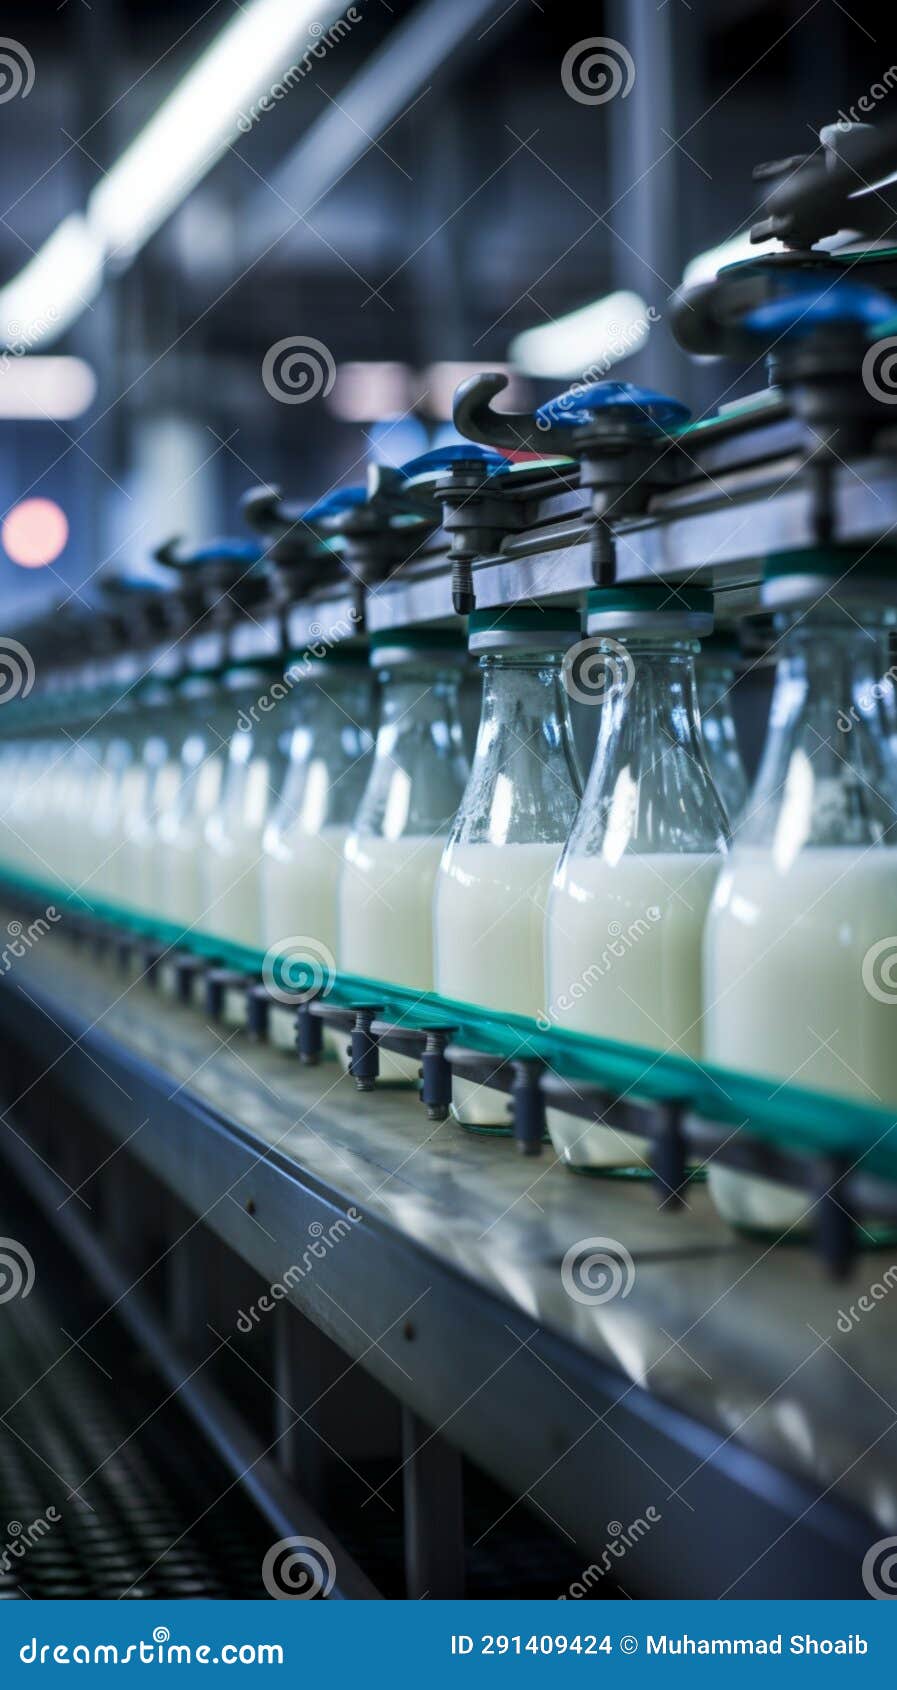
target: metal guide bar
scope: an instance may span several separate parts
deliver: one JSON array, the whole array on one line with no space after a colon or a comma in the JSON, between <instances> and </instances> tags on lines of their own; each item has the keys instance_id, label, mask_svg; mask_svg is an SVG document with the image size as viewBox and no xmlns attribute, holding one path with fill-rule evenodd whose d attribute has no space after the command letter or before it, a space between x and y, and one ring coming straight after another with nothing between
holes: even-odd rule
<instances>
[{"instance_id":1,"label":"metal guide bar","mask_svg":"<svg viewBox=\"0 0 897 1690\"><path fill-rule=\"evenodd\" d=\"M714 1127L737 1127L739 1143L730 1156L741 1167L740 1146L755 1138L765 1150L791 1152L794 1156L845 1159L844 1174L859 1166L864 1180L880 1184L881 1213L894 1214L893 1188L897 1180L897 1148L894 1144L892 1110L738 1072L678 1055L540 1026L533 1020L402 988L393 983L337 974L316 1010L348 1028L359 1009L379 1023L382 1043L417 1037L419 1049L429 1028L450 1034L452 1047L468 1048L496 1062L532 1064L546 1071L545 1085L548 1090L556 1080L578 1083L563 1105L593 1118L622 1096L647 1115L626 1127L653 1137L649 1113L658 1106L677 1111L676 1128L687 1139L692 1132L691 1116ZM56 888L5 872L0 878L18 899L26 898L45 908L48 899L70 906L75 923L82 921L126 945L129 932L141 937L152 972L164 956L192 952L234 972L233 986L264 984L264 954L216 938L154 921L114 905L68 898ZM575 1093L586 1085L599 1090L582 1109ZM775 1154L766 1157L761 1172L776 1178ZM790 1162L779 1177L786 1178L796 1170ZM308 977L309 996L321 984ZM304 981L298 976L290 982L298 989ZM728 1144L720 1154L730 1159ZM808 1167L809 1184L817 1183Z\"/></svg>"}]
</instances>

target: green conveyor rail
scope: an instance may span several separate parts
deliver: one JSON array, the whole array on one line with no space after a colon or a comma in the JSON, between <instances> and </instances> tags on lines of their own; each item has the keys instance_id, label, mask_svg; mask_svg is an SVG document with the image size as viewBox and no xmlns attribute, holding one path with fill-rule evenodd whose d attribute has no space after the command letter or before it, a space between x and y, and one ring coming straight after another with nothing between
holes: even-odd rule
<instances>
[{"instance_id":1,"label":"green conveyor rail","mask_svg":"<svg viewBox=\"0 0 897 1690\"><path fill-rule=\"evenodd\" d=\"M377 1006L383 1019L413 1030L451 1026L457 1043L508 1061L527 1058L543 1062L563 1078L593 1083L615 1098L624 1096L638 1103L680 1103L706 1119L744 1129L756 1138L800 1152L838 1156L869 1173L897 1181L897 1109L877 1106L661 1051L555 1028L542 1029L534 1019L490 1010L370 978L339 972L325 994L334 1007ZM0 887L75 913L95 917L166 948L194 951L244 974L262 976L265 953L142 915L121 905L68 893L40 880L2 868ZM298 992L314 983L310 964L305 971L290 960L290 982Z\"/></svg>"}]
</instances>

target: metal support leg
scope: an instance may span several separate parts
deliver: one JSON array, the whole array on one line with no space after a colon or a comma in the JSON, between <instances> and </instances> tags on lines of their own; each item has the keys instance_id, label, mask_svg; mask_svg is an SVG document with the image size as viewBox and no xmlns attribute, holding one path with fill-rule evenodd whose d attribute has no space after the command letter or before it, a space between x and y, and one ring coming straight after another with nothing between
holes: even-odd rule
<instances>
[{"instance_id":1,"label":"metal support leg","mask_svg":"<svg viewBox=\"0 0 897 1690\"><path fill-rule=\"evenodd\" d=\"M848 1207L843 1187L843 1176L847 1170L844 1158L820 1158L816 1168L815 1189L819 1193L815 1211L816 1241L823 1259L834 1279L844 1279L848 1276L856 1251L856 1231L853 1217Z\"/></svg>"},{"instance_id":2,"label":"metal support leg","mask_svg":"<svg viewBox=\"0 0 897 1690\"><path fill-rule=\"evenodd\" d=\"M405 1523L405 1559L407 1594L410 1599L462 1597L464 1590L465 1566L463 1512L463 1464L460 1454L411 1410L404 1407L402 1416L404 1465L403 1476Z\"/></svg>"},{"instance_id":3,"label":"metal support leg","mask_svg":"<svg viewBox=\"0 0 897 1690\"><path fill-rule=\"evenodd\" d=\"M206 1013L212 1021L219 1021L223 1011L224 987L219 970L213 968L207 971L205 982L205 1003Z\"/></svg>"},{"instance_id":4,"label":"metal support leg","mask_svg":"<svg viewBox=\"0 0 897 1690\"><path fill-rule=\"evenodd\" d=\"M683 1193L687 1180L687 1150L682 1128L682 1113L681 1106L672 1103L658 1105L656 1113L662 1128L660 1135L655 1142L652 1158L652 1170L661 1189L659 1200L660 1207L679 1209L683 1206Z\"/></svg>"},{"instance_id":5,"label":"metal support leg","mask_svg":"<svg viewBox=\"0 0 897 1690\"><path fill-rule=\"evenodd\" d=\"M300 1061L303 1065L316 1066L320 1062L323 1050L323 1024L317 1016L313 1015L309 1003L298 1006L296 1013L296 1045Z\"/></svg>"},{"instance_id":6,"label":"metal support leg","mask_svg":"<svg viewBox=\"0 0 897 1690\"><path fill-rule=\"evenodd\" d=\"M520 1060L512 1064L514 1077L512 1091L514 1139L518 1153L527 1156L537 1156L541 1154L542 1143L546 1128L545 1102L539 1083L542 1065L536 1061Z\"/></svg>"},{"instance_id":7,"label":"metal support leg","mask_svg":"<svg viewBox=\"0 0 897 1690\"><path fill-rule=\"evenodd\" d=\"M278 1464L289 1478L301 1484L303 1492L316 1506L321 1504L324 1495L328 1450L306 1421L296 1421L296 1415L304 1412L326 1388L329 1382L323 1365L320 1344L302 1342L305 1334L293 1310L284 1303L276 1311L274 1340L275 1434L278 1440L275 1451Z\"/></svg>"},{"instance_id":8,"label":"metal support leg","mask_svg":"<svg viewBox=\"0 0 897 1690\"><path fill-rule=\"evenodd\" d=\"M254 1043L264 1042L268 1035L271 1000L264 984L256 983L249 987L247 994L247 1030L250 1038Z\"/></svg>"},{"instance_id":9,"label":"metal support leg","mask_svg":"<svg viewBox=\"0 0 897 1690\"><path fill-rule=\"evenodd\" d=\"M198 1226L177 1242L166 1259L168 1322L172 1338L187 1354L194 1353L198 1345L208 1341L207 1323L210 1318L208 1288L215 1283L215 1252L221 1248L204 1228Z\"/></svg>"},{"instance_id":10,"label":"metal support leg","mask_svg":"<svg viewBox=\"0 0 897 1690\"><path fill-rule=\"evenodd\" d=\"M445 1058L445 1048L449 1033L442 1030L429 1030L422 1055L421 1099L427 1111L428 1119L434 1122L448 1120L452 1099L452 1070Z\"/></svg>"},{"instance_id":11,"label":"metal support leg","mask_svg":"<svg viewBox=\"0 0 897 1690\"><path fill-rule=\"evenodd\" d=\"M381 1011L375 1008L361 1008L356 1011L350 1044L350 1072L359 1091L373 1091L379 1072L379 1045L371 1030L372 1024Z\"/></svg>"}]
</instances>

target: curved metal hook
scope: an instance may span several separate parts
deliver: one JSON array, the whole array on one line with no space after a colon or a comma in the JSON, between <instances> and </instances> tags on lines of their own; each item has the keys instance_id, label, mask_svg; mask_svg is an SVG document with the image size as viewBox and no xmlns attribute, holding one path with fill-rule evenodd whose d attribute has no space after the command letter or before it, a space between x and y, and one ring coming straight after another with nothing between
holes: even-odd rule
<instances>
[{"instance_id":1,"label":"curved metal hook","mask_svg":"<svg viewBox=\"0 0 897 1690\"><path fill-rule=\"evenodd\" d=\"M486 372L464 381L456 390L453 403L453 423L458 432L467 438L483 445L506 451L532 451L546 456L556 452L567 457L570 452L570 430L538 427L533 416L527 413L498 412L492 409L491 400L508 385L508 376L499 372Z\"/></svg>"},{"instance_id":2,"label":"curved metal hook","mask_svg":"<svg viewBox=\"0 0 897 1690\"><path fill-rule=\"evenodd\" d=\"M178 548L183 544L183 536L175 535L155 548L152 554L154 560L167 567L182 569L186 567L186 560L178 555Z\"/></svg>"},{"instance_id":3,"label":"curved metal hook","mask_svg":"<svg viewBox=\"0 0 897 1690\"><path fill-rule=\"evenodd\" d=\"M291 526L283 512L281 488L269 485L263 485L247 491L242 497L240 503L241 514L249 527L263 535L269 534L272 528Z\"/></svg>"}]
</instances>

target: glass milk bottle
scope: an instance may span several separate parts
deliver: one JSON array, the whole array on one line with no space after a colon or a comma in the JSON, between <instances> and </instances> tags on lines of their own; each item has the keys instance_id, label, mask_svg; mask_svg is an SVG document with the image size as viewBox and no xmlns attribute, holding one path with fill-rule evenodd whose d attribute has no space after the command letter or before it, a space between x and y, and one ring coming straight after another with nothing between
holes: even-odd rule
<instances>
[{"instance_id":1,"label":"glass milk bottle","mask_svg":"<svg viewBox=\"0 0 897 1690\"><path fill-rule=\"evenodd\" d=\"M546 899L560 852L574 819L582 788L562 672L564 654L582 632L578 611L536 606L500 612L473 612L469 619L469 650L479 658L483 674L481 715L470 776L440 863L434 906L435 984L437 992L454 1000L534 1018L543 1008L545 972L544 939ZM508 1098L500 1092L457 1076L453 1081L453 1114L466 1125L508 1126Z\"/></svg>"},{"instance_id":2,"label":"glass milk bottle","mask_svg":"<svg viewBox=\"0 0 897 1690\"><path fill-rule=\"evenodd\" d=\"M469 774L458 712L459 678L466 660L465 641L449 631L416 629L373 636L370 659L381 685L379 724L366 787L345 844L339 889L338 964L341 970L426 992L433 989L432 902L439 860ZM417 1080L418 1062L383 1051L380 1071L386 1077Z\"/></svg>"},{"instance_id":3,"label":"glass milk bottle","mask_svg":"<svg viewBox=\"0 0 897 1690\"><path fill-rule=\"evenodd\" d=\"M76 879L59 871L60 844L52 800L54 787L58 788L58 777L53 783L54 765L57 759L62 762L67 753L58 745L59 730L37 706L17 701L13 711L4 711L3 723L8 733L14 722L18 731L4 744L0 782L0 835L4 864L36 880L47 879L75 885Z\"/></svg>"},{"instance_id":4,"label":"glass milk bottle","mask_svg":"<svg viewBox=\"0 0 897 1690\"><path fill-rule=\"evenodd\" d=\"M877 710L866 707L883 672L881 593L894 598L889 582L863 584L874 564L871 556L849 574L851 554L821 552L771 560L767 568L763 602L775 609L780 654L764 753L745 817L714 897L705 936L706 1052L715 1063L803 1086L888 1106L897 1104L897 1044L893 977L889 975L897 945L897 876L894 749ZM808 1206L806 1194L710 1163L709 1186L719 1211L736 1225L783 1231L803 1221Z\"/></svg>"},{"instance_id":5,"label":"glass milk bottle","mask_svg":"<svg viewBox=\"0 0 897 1690\"><path fill-rule=\"evenodd\" d=\"M369 726L373 692L364 650L320 647L314 657L306 653L287 666L286 675L292 680L297 716L289 738L288 760L281 793L264 832L262 874L262 941L266 949L281 949L283 956L312 964L326 977L334 970L337 950L337 897L344 845L368 777L373 739ZM281 1017L273 1017L271 1037L293 1046L293 1028L284 1029ZM338 1049L337 1037L325 1029L325 1042L332 1051Z\"/></svg>"},{"instance_id":6,"label":"glass milk bottle","mask_svg":"<svg viewBox=\"0 0 897 1690\"><path fill-rule=\"evenodd\" d=\"M286 745L292 721L292 706L283 700L282 663L267 666L255 665L226 669L222 686L233 698L236 714L221 791L206 824L203 858L204 900L203 927L220 939L255 950L262 949L261 871L263 833L286 768Z\"/></svg>"},{"instance_id":7,"label":"glass milk bottle","mask_svg":"<svg viewBox=\"0 0 897 1690\"><path fill-rule=\"evenodd\" d=\"M97 889L87 878L95 871L99 860L93 826L99 794L107 778L105 766L105 737L112 719L108 713L112 702L108 694L84 688L63 698L62 715L73 737L72 742L55 743L54 754L61 779L57 787L58 810L54 818L55 842L50 848L49 859L56 869L56 875L71 891L82 890L86 898L99 895Z\"/></svg>"},{"instance_id":8,"label":"glass milk bottle","mask_svg":"<svg viewBox=\"0 0 897 1690\"><path fill-rule=\"evenodd\" d=\"M179 755L184 726L181 702L177 689L171 684L155 683L137 691L141 711L146 711L146 726L137 755L123 777L121 802L123 841L118 861L119 900L129 908L145 916L158 915L156 850L159 818L170 805L179 777Z\"/></svg>"},{"instance_id":9,"label":"glass milk bottle","mask_svg":"<svg viewBox=\"0 0 897 1690\"><path fill-rule=\"evenodd\" d=\"M712 629L712 596L697 589L650 585L595 590L588 599L588 630L597 640L597 657L604 664L599 737L582 804L557 869L548 903L546 1015L548 1023L603 1038L695 1057L701 1055L701 933L727 839L727 820L704 758L696 698L694 659L700 635ZM644 1162L644 1141L550 1110L548 1125L557 1153L572 1166L632 1165Z\"/></svg>"},{"instance_id":10,"label":"glass milk bottle","mask_svg":"<svg viewBox=\"0 0 897 1690\"><path fill-rule=\"evenodd\" d=\"M98 733L101 748L95 779L91 783L90 806L85 818L87 845L83 890L87 897L113 903L121 901L122 881L121 852L125 835L125 798L129 779L140 758L145 730L137 698L134 694L123 696L109 707Z\"/></svg>"},{"instance_id":11,"label":"glass milk bottle","mask_svg":"<svg viewBox=\"0 0 897 1690\"><path fill-rule=\"evenodd\" d=\"M733 690L736 683L736 665L739 655L737 644L721 633L702 643L700 655L696 662L697 689L704 753L711 775L732 827L739 819L747 797L748 783L740 752L732 705Z\"/></svg>"},{"instance_id":12,"label":"glass milk bottle","mask_svg":"<svg viewBox=\"0 0 897 1690\"><path fill-rule=\"evenodd\" d=\"M50 878L71 894L78 894L85 873L94 867L91 794L95 791L100 771L98 760L100 749L91 719L86 718L83 697L69 695L55 704L42 732L37 759L27 768L22 766L17 809L20 818L31 817L30 829L21 842L28 844L32 865L31 872L38 878ZM85 896L90 899L91 887L85 888Z\"/></svg>"},{"instance_id":13,"label":"glass milk bottle","mask_svg":"<svg viewBox=\"0 0 897 1690\"><path fill-rule=\"evenodd\" d=\"M206 826L220 799L230 737L234 728L239 694L223 692L217 672L187 674L176 685L184 724L178 759L178 777L168 803L160 809L157 824L154 875L154 895L159 914L166 920L185 929L208 931L204 866Z\"/></svg>"}]
</instances>

